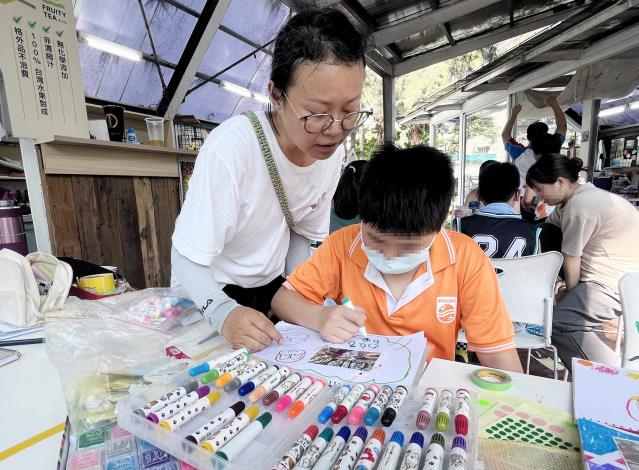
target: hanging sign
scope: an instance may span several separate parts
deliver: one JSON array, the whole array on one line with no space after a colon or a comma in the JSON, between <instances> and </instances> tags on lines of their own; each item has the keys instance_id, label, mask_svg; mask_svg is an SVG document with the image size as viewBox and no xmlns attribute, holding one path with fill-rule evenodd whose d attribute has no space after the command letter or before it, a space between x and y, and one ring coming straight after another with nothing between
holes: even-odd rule
<instances>
[{"instance_id":1,"label":"hanging sign","mask_svg":"<svg viewBox=\"0 0 639 470\"><path fill-rule=\"evenodd\" d=\"M88 138L89 134L73 8L70 0L0 0L0 68L4 83L4 96L7 102L10 122L4 124L14 137L23 137L45 140L57 135Z\"/></svg>"}]
</instances>

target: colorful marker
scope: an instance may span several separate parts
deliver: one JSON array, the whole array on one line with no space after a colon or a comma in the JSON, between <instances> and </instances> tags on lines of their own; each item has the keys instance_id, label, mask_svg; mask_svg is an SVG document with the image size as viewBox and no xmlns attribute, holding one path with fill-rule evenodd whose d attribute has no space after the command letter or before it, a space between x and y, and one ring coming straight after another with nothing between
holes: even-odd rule
<instances>
[{"instance_id":1,"label":"colorful marker","mask_svg":"<svg viewBox=\"0 0 639 470\"><path fill-rule=\"evenodd\" d=\"M339 405L330 420L335 424L339 424L344 417L347 416L350 411L364 391L365 390L365 386L361 384L354 385L349 393Z\"/></svg>"},{"instance_id":2,"label":"colorful marker","mask_svg":"<svg viewBox=\"0 0 639 470\"><path fill-rule=\"evenodd\" d=\"M435 433L432 437L425 455L425 460L423 468L429 470L441 470L444 462L444 443L445 443L443 435L439 433Z\"/></svg>"},{"instance_id":3,"label":"colorful marker","mask_svg":"<svg viewBox=\"0 0 639 470\"><path fill-rule=\"evenodd\" d=\"M384 411L381 419L381 423L384 427L388 427L392 425L401 407L405 400L408 395L408 392L406 388L402 386L398 386L391 397L389 403Z\"/></svg>"},{"instance_id":4,"label":"colorful marker","mask_svg":"<svg viewBox=\"0 0 639 470\"><path fill-rule=\"evenodd\" d=\"M249 351L245 348L240 349L232 351L230 353L220 356L219 358L204 362L197 365L189 369L189 375L193 377L210 371L216 368L220 365L234 359L236 359L242 356L246 356L248 359Z\"/></svg>"},{"instance_id":5,"label":"colorful marker","mask_svg":"<svg viewBox=\"0 0 639 470\"><path fill-rule=\"evenodd\" d=\"M342 300L342 305L352 310L357 310L356 308L352 302L349 297L344 297ZM365 338L368 338L368 335L365 326L361 326L360 328L359 326L359 334Z\"/></svg>"},{"instance_id":6,"label":"colorful marker","mask_svg":"<svg viewBox=\"0 0 639 470\"><path fill-rule=\"evenodd\" d=\"M263 398L263 405L268 406L276 401L283 395L290 390L296 386L296 384L302 380L302 375L296 372L289 376L281 383L277 386L271 391Z\"/></svg>"},{"instance_id":7,"label":"colorful marker","mask_svg":"<svg viewBox=\"0 0 639 470\"><path fill-rule=\"evenodd\" d=\"M441 393L436 417L436 421L435 426L437 430L441 432L445 432L448 428L452 403L453 393L449 390L443 390Z\"/></svg>"},{"instance_id":8,"label":"colorful marker","mask_svg":"<svg viewBox=\"0 0 639 470\"><path fill-rule=\"evenodd\" d=\"M321 391L325 386L325 382L321 380L316 380L297 400L289 410L288 413L289 417L293 418L297 417L312 400L314 400Z\"/></svg>"},{"instance_id":9,"label":"colorful marker","mask_svg":"<svg viewBox=\"0 0 639 470\"><path fill-rule=\"evenodd\" d=\"M349 415L348 420L349 424L354 425L359 424L366 413L366 411L376 396L379 391L379 387L375 384L369 384L365 391L355 405Z\"/></svg>"},{"instance_id":10,"label":"colorful marker","mask_svg":"<svg viewBox=\"0 0 639 470\"><path fill-rule=\"evenodd\" d=\"M310 425L304 432L273 468L272 470L291 470L302 456L313 441L317 436L319 431L317 425Z\"/></svg>"},{"instance_id":11,"label":"colorful marker","mask_svg":"<svg viewBox=\"0 0 639 470\"><path fill-rule=\"evenodd\" d=\"M368 432L365 427L358 427L353 435L346 445L341 454L333 466L332 470L351 470L358 459L368 435Z\"/></svg>"},{"instance_id":12,"label":"colorful marker","mask_svg":"<svg viewBox=\"0 0 639 470\"><path fill-rule=\"evenodd\" d=\"M423 448L424 440L424 436L419 432L414 432L411 437L410 441L400 467L400 470L414 470L418 469L421 458Z\"/></svg>"},{"instance_id":13,"label":"colorful marker","mask_svg":"<svg viewBox=\"0 0 639 470\"><path fill-rule=\"evenodd\" d=\"M167 393L156 400L151 401L142 407L135 410L135 413L141 416L147 417L151 413L157 411L174 402L197 389L199 384L195 381L188 382L177 388Z\"/></svg>"},{"instance_id":14,"label":"colorful marker","mask_svg":"<svg viewBox=\"0 0 639 470\"><path fill-rule=\"evenodd\" d=\"M306 451L298 461L293 470L309 470L313 468L328 445L333 436L333 431L330 427L326 427L311 444Z\"/></svg>"},{"instance_id":15,"label":"colorful marker","mask_svg":"<svg viewBox=\"0 0 639 470\"><path fill-rule=\"evenodd\" d=\"M237 389L259 374L267 369L267 364L262 361L256 361L241 373L236 375L236 377L230 382L223 387L226 392L231 392Z\"/></svg>"},{"instance_id":16,"label":"colorful marker","mask_svg":"<svg viewBox=\"0 0 639 470\"><path fill-rule=\"evenodd\" d=\"M465 436L468 432L469 423L470 403L471 399L470 394L466 389L458 389L456 393L456 405L454 421L455 427L455 432Z\"/></svg>"},{"instance_id":17,"label":"colorful marker","mask_svg":"<svg viewBox=\"0 0 639 470\"><path fill-rule=\"evenodd\" d=\"M279 384L288 377L290 373L290 369L287 367L283 367L273 374L252 392L251 391L248 397L251 402L255 402L261 398L275 388Z\"/></svg>"},{"instance_id":18,"label":"colorful marker","mask_svg":"<svg viewBox=\"0 0 639 470\"><path fill-rule=\"evenodd\" d=\"M330 470L340 455L342 450L349 439L351 432L347 426L343 426L333 438L328 445L326 449L317 462L313 467L313 470Z\"/></svg>"},{"instance_id":19,"label":"colorful marker","mask_svg":"<svg viewBox=\"0 0 639 470\"><path fill-rule=\"evenodd\" d=\"M215 381L215 386L218 388L222 388L230 382L236 377L241 374L246 370L257 362L255 359L250 359L249 361L225 373L220 375ZM210 372L206 374L212 374Z\"/></svg>"},{"instance_id":20,"label":"colorful marker","mask_svg":"<svg viewBox=\"0 0 639 470\"><path fill-rule=\"evenodd\" d=\"M214 391L185 408L182 411L166 420L159 421L159 425L172 431L177 429L207 409L221 398L221 392L217 391Z\"/></svg>"},{"instance_id":21,"label":"colorful marker","mask_svg":"<svg viewBox=\"0 0 639 470\"><path fill-rule=\"evenodd\" d=\"M215 380L219 377L224 374L240 367L248 362L249 356L248 354L241 354L227 361L220 364L202 376L201 381L204 383L208 383Z\"/></svg>"},{"instance_id":22,"label":"colorful marker","mask_svg":"<svg viewBox=\"0 0 639 470\"><path fill-rule=\"evenodd\" d=\"M241 397L247 395L253 391L259 386L263 384L268 378L274 374L279 370L279 366L275 365L272 365L265 371L261 373L254 378L250 380L239 388L238 393Z\"/></svg>"},{"instance_id":23,"label":"colorful marker","mask_svg":"<svg viewBox=\"0 0 639 470\"><path fill-rule=\"evenodd\" d=\"M325 424L332 416L339 405L344 399L351 389L350 385L343 385L332 398L331 400L324 408L321 412L318 418L318 422L321 424Z\"/></svg>"},{"instance_id":24,"label":"colorful marker","mask_svg":"<svg viewBox=\"0 0 639 470\"><path fill-rule=\"evenodd\" d=\"M393 393L393 389L385 384L379 392L375 398L366 414L364 421L367 426L371 426L375 424L375 423L386 406L390 398Z\"/></svg>"},{"instance_id":25,"label":"colorful marker","mask_svg":"<svg viewBox=\"0 0 639 470\"><path fill-rule=\"evenodd\" d=\"M373 432L371 439L367 443L361 455L354 466L354 470L373 470L380 456L385 439L385 433L380 427Z\"/></svg>"},{"instance_id":26,"label":"colorful marker","mask_svg":"<svg viewBox=\"0 0 639 470\"><path fill-rule=\"evenodd\" d=\"M404 435L399 431L395 431L391 437L390 441L381 458L377 470L396 470L401 454L404 441Z\"/></svg>"},{"instance_id":27,"label":"colorful marker","mask_svg":"<svg viewBox=\"0 0 639 470\"><path fill-rule=\"evenodd\" d=\"M146 418L157 424L162 420L166 420L178 413L188 406L194 403L199 399L208 395L211 391L208 386L205 385L186 395L180 399L156 412L150 413Z\"/></svg>"},{"instance_id":28,"label":"colorful marker","mask_svg":"<svg viewBox=\"0 0 639 470\"><path fill-rule=\"evenodd\" d=\"M456 436L453 441L450 453L448 468L450 470L465 470L467 465L466 440L461 436Z\"/></svg>"},{"instance_id":29,"label":"colorful marker","mask_svg":"<svg viewBox=\"0 0 639 470\"><path fill-rule=\"evenodd\" d=\"M251 423L224 447L222 451L217 451L216 455L227 461L231 461L241 454L244 450L262 431L272 420L272 414L266 411Z\"/></svg>"},{"instance_id":30,"label":"colorful marker","mask_svg":"<svg viewBox=\"0 0 639 470\"><path fill-rule=\"evenodd\" d=\"M310 376L306 376L292 388L280 398L278 400L275 406L276 411L280 412L287 408L290 404L297 400L314 382L314 378Z\"/></svg>"},{"instance_id":31,"label":"colorful marker","mask_svg":"<svg viewBox=\"0 0 639 470\"><path fill-rule=\"evenodd\" d=\"M423 404L418 413L416 421L416 427L421 430L425 430L430 422L432 418L436 403L437 399L438 393L435 389L429 388L425 391Z\"/></svg>"},{"instance_id":32,"label":"colorful marker","mask_svg":"<svg viewBox=\"0 0 639 470\"><path fill-rule=\"evenodd\" d=\"M235 437L239 433L251 423L259 413L259 408L256 406L252 406L241 413L226 426L220 430L209 439L203 442L200 446L212 452L216 452Z\"/></svg>"},{"instance_id":33,"label":"colorful marker","mask_svg":"<svg viewBox=\"0 0 639 470\"><path fill-rule=\"evenodd\" d=\"M244 410L246 405L243 401L238 401L192 433L185 437L185 439L195 444L199 444L206 440L216 432L229 423Z\"/></svg>"}]
</instances>

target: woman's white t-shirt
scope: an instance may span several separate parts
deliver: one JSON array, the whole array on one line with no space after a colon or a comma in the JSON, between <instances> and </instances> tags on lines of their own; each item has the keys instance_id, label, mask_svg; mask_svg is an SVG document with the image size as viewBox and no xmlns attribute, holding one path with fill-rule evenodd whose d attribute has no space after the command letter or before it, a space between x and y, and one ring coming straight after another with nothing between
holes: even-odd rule
<instances>
[{"instance_id":1,"label":"woman's white t-shirt","mask_svg":"<svg viewBox=\"0 0 639 470\"><path fill-rule=\"evenodd\" d=\"M172 239L173 245L179 253L198 264L209 266L220 286L231 284L249 288L265 285L283 273L286 255L289 247L290 233L273 186L252 125L245 116L236 116L224 122L210 134L199 152L184 204L177 220ZM316 162L306 167L299 167L288 160L281 150L264 111L256 114L262 125L279 173L295 223L294 231L311 240L323 240L328 234L331 202L338 182L344 152L343 145L328 159Z\"/></svg>"}]
</instances>

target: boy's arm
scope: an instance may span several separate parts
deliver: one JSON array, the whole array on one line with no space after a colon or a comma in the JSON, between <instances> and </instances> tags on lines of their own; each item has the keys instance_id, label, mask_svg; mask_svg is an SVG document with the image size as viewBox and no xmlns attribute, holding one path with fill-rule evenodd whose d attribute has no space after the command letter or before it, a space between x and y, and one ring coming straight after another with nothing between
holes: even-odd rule
<instances>
[{"instance_id":1,"label":"boy's arm","mask_svg":"<svg viewBox=\"0 0 639 470\"><path fill-rule=\"evenodd\" d=\"M556 123L556 129L555 133L566 137L567 129L567 121L564 113L558 102L556 97L550 97L546 99L546 104L552 108L554 116Z\"/></svg>"},{"instance_id":2,"label":"boy's arm","mask_svg":"<svg viewBox=\"0 0 639 470\"><path fill-rule=\"evenodd\" d=\"M522 104L517 104L511 109L511 114L502 131L502 140L505 146L512 138L512 134L513 128L516 122L518 114L519 114L522 108Z\"/></svg>"},{"instance_id":3,"label":"boy's arm","mask_svg":"<svg viewBox=\"0 0 639 470\"><path fill-rule=\"evenodd\" d=\"M520 359L515 349L493 353L482 353L478 352L476 353L481 364L481 365L486 367L522 373L523 371Z\"/></svg>"}]
</instances>

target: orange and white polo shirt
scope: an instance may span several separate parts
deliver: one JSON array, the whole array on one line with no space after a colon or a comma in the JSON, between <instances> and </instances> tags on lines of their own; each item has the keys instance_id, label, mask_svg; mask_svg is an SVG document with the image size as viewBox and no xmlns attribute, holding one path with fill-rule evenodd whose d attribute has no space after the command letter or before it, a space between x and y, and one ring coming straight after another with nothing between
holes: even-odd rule
<instances>
[{"instance_id":1,"label":"orange and white polo shirt","mask_svg":"<svg viewBox=\"0 0 639 470\"><path fill-rule=\"evenodd\" d=\"M460 327L465 330L469 350L487 353L504 351L515 348L513 326L501 295L497 278L490 260L472 239L462 234L441 229L430 250L431 270L423 263L399 300L393 297L380 272L370 264L361 247L361 232L358 224L333 232L307 261L298 266L283 285L287 288L297 291L312 303L321 304L326 298L338 301L347 295L356 306L365 310L367 318L365 326L369 333L384 335L408 335L422 330L429 343L428 361L434 358L454 360L457 335Z\"/></svg>"}]
</instances>

